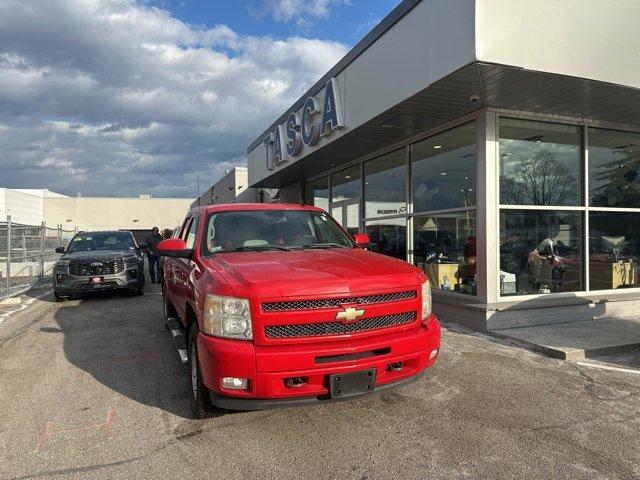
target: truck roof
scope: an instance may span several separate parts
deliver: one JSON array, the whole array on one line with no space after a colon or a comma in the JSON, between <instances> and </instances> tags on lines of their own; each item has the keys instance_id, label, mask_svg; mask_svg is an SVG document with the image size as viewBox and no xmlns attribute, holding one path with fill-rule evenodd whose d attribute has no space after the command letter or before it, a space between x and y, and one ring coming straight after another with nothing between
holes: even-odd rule
<instances>
[{"instance_id":1,"label":"truck roof","mask_svg":"<svg viewBox=\"0 0 640 480\"><path fill-rule=\"evenodd\" d=\"M207 213L212 213L226 211L240 211L255 210L264 211L275 210L324 211L320 208L307 205L284 203L235 203L233 204L225 204L209 205L200 207Z\"/></svg>"}]
</instances>

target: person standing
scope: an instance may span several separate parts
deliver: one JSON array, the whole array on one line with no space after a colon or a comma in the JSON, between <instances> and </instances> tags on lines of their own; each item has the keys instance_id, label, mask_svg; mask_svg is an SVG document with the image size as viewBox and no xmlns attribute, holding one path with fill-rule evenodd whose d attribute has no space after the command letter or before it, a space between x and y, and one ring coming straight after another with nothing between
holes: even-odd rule
<instances>
[{"instance_id":1,"label":"person standing","mask_svg":"<svg viewBox=\"0 0 640 480\"><path fill-rule=\"evenodd\" d=\"M147 254L149 269L149 273L152 283L160 283L162 279L162 266L160 260L160 256L157 249L159 243L164 239L160 233L158 227L153 227L151 234L146 238L146 242L148 249Z\"/></svg>"}]
</instances>

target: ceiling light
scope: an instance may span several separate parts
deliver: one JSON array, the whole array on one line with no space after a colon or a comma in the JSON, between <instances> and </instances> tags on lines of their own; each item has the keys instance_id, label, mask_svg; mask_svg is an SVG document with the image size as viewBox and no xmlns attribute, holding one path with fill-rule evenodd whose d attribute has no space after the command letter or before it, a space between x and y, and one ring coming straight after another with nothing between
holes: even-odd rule
<instances>
[{"instance_id":1,"label":"ceiling light","mask_svg":"<svg viewBox=\"0 0 640 480\"><path fill-rule=\"evenodd\" d=\"M440 175L442 176L446 176L447 174L447 172L441 172Z\"/></svg>"},{"instance_id":2,"label":"ceiling light","mask_svg":"<svg viewBox=\"0 0 640 480\"><path fill-rule=\"evenodd\" d=\"M435 145L434 144L433 149L441 149L442 147L442 145Z\"/></svg>"},{"instance_id":3,"label":"ceiling light","mask_svg":"<svg viewBox=\"0 0 640 480\"><path fill-rule=\"evenodd\" d=\"M345 175L345 177L343 178L347 179L351 179L351 176L349 175Z\"/></svg>"}]
</instances>

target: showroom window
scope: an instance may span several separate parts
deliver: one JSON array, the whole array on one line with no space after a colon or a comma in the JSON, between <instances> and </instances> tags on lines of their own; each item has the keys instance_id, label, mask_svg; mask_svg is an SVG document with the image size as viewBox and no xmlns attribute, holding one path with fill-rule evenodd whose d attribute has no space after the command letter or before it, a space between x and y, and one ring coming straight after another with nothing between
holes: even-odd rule
<instances>
[{"instance_id":1,"label":"showroom window","mask_svg":"<svg viewBox=\"0 0 640 480\"><path fill-rule=\"evenodd\" d=\"M581 204L580 186L581 158L581 128L577 126L507 118L500 118L500 201L502 205L575 206Z\"/></svg>"},{"instance_id":2,"label":"showroom window","mask_svg":"<svg viewBox=\"0 0 640 480\"><path fill-rule=\"evenodd\" d=\"M323 209L328 211L329 203L329 191L328 178L326 176L311 182L308 182L306 188L306 203Z\"/></svg>"},{"instance_id":3,"label":"showroom window","mask_svg":"<svg viewBox=\"0 0 640 480\"><path fill-rule=\"evenodd\" d=\"M591 290L601 290L636 287L640 287L640 270L637 265L640 258L640 212L590 212L589 217L589 281Z\"/></svg>"},{"instance_id":4,"label":"showroom window","mask_svg":"<svg viewBox=\"0 0 640 480\"><path fill-rule=\"evenodd\" d=\"M502 210L500 216L500 291L502 295L535 294L540 293L571 292L583 290L582 279L582 239L581 222L582 212L576 211L567 212L532 210Z\"/></svg>"},{"instance_id":5,"label":"showroom window","mask_svg":"<svg viewBox=\"0 0 640 480\"><path fill-rule=\"evenodd\" d=\"M421 215L414 217L414 264L423 270L429 279L433 288L475 295L476 291L476 269L477 268L475 210L469 210L460 212L444 213L433 215Z\"/></svg>"},{"instance_id":6,"label":"showroom window","mask_svg":"<svg viewBox=\"0 0 640 480\"><path fill-rule=\"evenodd\" d=\"M475 206L476 202L476 138L475 123L472 122L436 135L418 143L413 146L412 159L413 192L414 212L430 211Z\"/></svg>"},{"instance_id":7,"label":"showroom window","mask_svg":"<svg viewBox=\"0 0 640 480\"><path fill-rule=\"evenodd\" d=\"M500 258L499 281L501 296L584 291L583 227L583 211L575 209L583 206L582 183L582 128L575 125L507 118L500 118L499 128L500 211Z\"/></svg>"},{"instance_id":8,"label":"showroom window","mask_svg":"<svg viewBox=\"0 0 640 480\"><path fill-rule=\"evenodd\" d=\"M356 165L337 172L331 175L332 186L331 199L332 202L336 202L360 198L360 165Z\"/></svg>"},{"instance_id":9,"label":"showroom window","mask_svg":"<svg viewBox=\"0 0 640 480\"><path fill-rule=\"evenodd\" d=\"M476 295L476 267L477 263L476 244L476 127L474 121L446 131L415 144L412 150L412 163L413 209L415 213L413 220L413 263L427 274L433 289Z\"/></svg>"},{"instance_id":10,"label":"showroom window","mask_svg":"<svg viewBox=\"0 0 640 480\"><path fill-rule=\"evenodd\" d=\"M588 136L589 148L589 197L590 205L596 207L629 208L640 208L640 134L593 128L589 128Z\"/></svg>"},{"instance_id":11,"label":"showroom window","mask_svg":"<svg viewBox=\"0 0 640 480\"><path fill-rule=\"evenodd\" d=\"M407 252L407 220L405 216L401 218L379 219L365 222L365 232L370 236L370 244L369 249L373 251L400 259L406 260Z\"/></svg>"},{"instance_id":12,"label":"showroom window","mask_svg":"<svg viewBox=\"0 0 640 480\"><path fill-rule=\"evenodd\" d=\"M407 209L406 194L407 170L405 156L405 149L400 149L364 163L365 184L364 188L365 210L365 218L370 218L406 214Z\"/></svg>"}]
</instances>

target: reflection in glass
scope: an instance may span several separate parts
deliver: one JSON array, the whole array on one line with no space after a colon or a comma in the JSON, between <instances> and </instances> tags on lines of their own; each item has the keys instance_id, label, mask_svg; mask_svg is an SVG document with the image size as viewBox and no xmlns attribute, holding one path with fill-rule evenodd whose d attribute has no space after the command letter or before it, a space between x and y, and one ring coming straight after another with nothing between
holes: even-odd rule
<instances>
[{"instance_id":1,"label":"reflection in glass","mask_svg":"<svg viewBox=\"0 0 640 480\"><path fill-rule=\"evenodd\" d=\"M578 205L580 201L580 189L581 137L580 128L576 126L506 118L500 118L500 204L511 205Z\"/></svg>"},{"instance_id":2,"label":"reflection in glass","mask_svg":"<svg viewBox=\"0 0 640 480\"><path fill-rule=\"evenodd\" d=\"M385 219L366 222L366 232L369 236L371 241L369 250L404 260L406 260L406 238L407 222L406 218L397 218L393 219Z\"/></svg>"},{"instance_id":3,"label":"reflection in glass","mask_svg":"<svg viewBox=\"0 0 640 480\"><path fill-rule=\"evenodd\" d=\"M331 175L332 187L332 202L340 201L348 199L359 199L360 195L360 165L356 165L343 170L342 170Z\"/></svg>"},{"instance_id":4,"label":"reflection in glass","mask_svg":"<svg viewBox=\"0 0 640 480\"><path fill-rule=\"evenodd\" d=\"M589 128L589 193L590 205L602 207L640 208L640 134L600 129Z\"/></svg>"},{"instance_id":5,"label":"reflection in glass","mask_svg":"<svg viewBox=\"0 0 640 480\"><path fill-rule=\"evenodd\" d=\"M640 271L638 267L638 260L640 256L640 213L602 212L591 212L589 227L589 277L591 290L599 290L634 287L640 287Z\"/></svg>"},{"instance_id":6,"label":"reflection in glass","mask_svg":"<svg viewBox=\"0 0 640 480\"><path fill-rule=\"evenodd\" d=\"M414 211L418 212L470 206L475 206L476 135L474 122L472 122L431 137L414 145L412 154L413 162L413 179Z\"/></svg>"},{"instance_id":7,"label":"reflection in glass","mask_svg":"<svg viewBox=\"0 0 640 480\"><path fill-rule=\"evenodd\" d=\"M476 264L477 266L475 210L447 214L418 216L414 220L414 264L422 269L429 278L433 288L455 291L476 295Z\"/></svg>"},{"instance_id":8,"label":"reflection in glass","mask_svg":"<svg viewBox=\"0 0 640 480\"><path fill-rule=\"evenodd\" d=\"M402 149L364 163L365 187L365 218L402 214L406 213L406 172L405 151Z\"/></svg>"},{"instance_id":9,"label":"reflection in glass","mask_svg":"<svg viewBox=\"0 0 640 480\"><path fill-rule=\"evenodd\" d=\"M500 291L502 295L513 295L578 291L582 289L581 212L536 211L532 210L507 210L501 212L500 223Z\"/></svg>"},{"instance_id":10,"label":"reflection in glass","mask_svg":"<svg viewBox=\"0 0 640 480\"><path fill-rule=\"evenodd\" d=\"M329 202L328 200L329 196L328 177L323 177L312 182L307 182L306 199L307 204L315 206L328 211Z\"/></svg>"}]
</instances>

